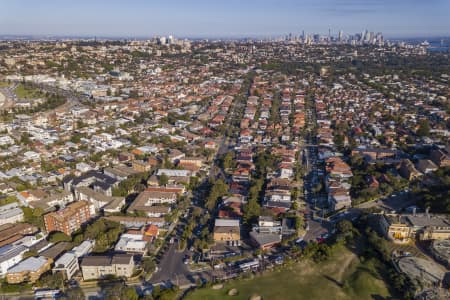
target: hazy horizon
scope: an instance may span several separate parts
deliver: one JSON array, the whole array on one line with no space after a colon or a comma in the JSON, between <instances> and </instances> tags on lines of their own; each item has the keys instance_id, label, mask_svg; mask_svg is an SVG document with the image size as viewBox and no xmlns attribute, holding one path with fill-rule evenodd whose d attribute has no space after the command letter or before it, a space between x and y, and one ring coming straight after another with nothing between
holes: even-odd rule
<instances>
[{"instance_id":1,"label":"hazy horizon","mask_svg":"<svg viewBox=\"0 0 450 300\"><path fill-rule=\"evenodd\" d=\"M85 0L73 1L63 0L59 1L45 0L38 1L28 0L0 0L0 35L24 36L105 37L143 38L158 35L170 35L191 38L243 38L247 37L264 38L280 36L290 33L298 36L303 31L310 33L328 34L328 28L334 36L340 29L347 35L357 33L365 30L382 33L389 38L449 37L450 19L447 14L450 9L450 1L440 0L421 1L417 0L324 0L320 1L308 0L284 0L280 1L270 0L248 0L243 3L237 0L217 1L195 0L191 1L171 0L163 1L159 0L151 1L133 0L125 2L114 0Z\"/></svg>"}]
</instances>

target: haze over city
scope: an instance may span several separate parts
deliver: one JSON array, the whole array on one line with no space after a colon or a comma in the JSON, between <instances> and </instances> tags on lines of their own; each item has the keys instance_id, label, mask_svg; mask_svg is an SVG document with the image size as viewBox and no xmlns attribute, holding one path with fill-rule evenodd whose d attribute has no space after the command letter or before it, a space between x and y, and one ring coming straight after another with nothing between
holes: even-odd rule
<instances>
[{"instance_id":1,"label":"haze over city","mask_svg":"<svg viewBox=\"0 0 450 300\"><path fill-rule=\"evenodd\" d=\"M251 0L245 1L231 0L223 1L199 0L185 1L179 0L151 1L133 0L129 1L105 0L52 1L48 0L35 1L31 0L1 0L0 5L0 34L17 35L103 36L118 37L142 37L171 34L183 37L269 37L290 33L297 33L303 30L309 33L328 34L328 30L332 29L332 34L336 34L338 30L343 30L345 34L360 32L365 29L382 32L388 37L425 37L449 35L450 21L448 14L450 10L450 1L442 0L430 0L426 1L416 0L295 0Z\"/></svg>"}]
</instances>

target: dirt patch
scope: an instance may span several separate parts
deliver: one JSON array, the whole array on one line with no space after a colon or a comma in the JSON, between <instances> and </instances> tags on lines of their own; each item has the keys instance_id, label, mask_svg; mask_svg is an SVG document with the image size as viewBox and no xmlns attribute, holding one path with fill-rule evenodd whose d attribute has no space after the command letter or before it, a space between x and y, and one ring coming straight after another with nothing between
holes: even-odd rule
<instances>
[{"instance_id":1,"label":"dirt patch","mask_svg":"<svg viewBox=\"0 0 450 300\"><path fill-rule=\"evenodd\" d=\"M234 288L230 290L229 289L228 294L230 296L236 296L238 294L238 290L235 288Z\"/></svg>"},{"instance_id":2,"label":"dirt patch","mask_svg":"<svg viewBox=\"0 0 450 300\"><path fill-rule=\"evenodd\" d=\"M358 258L357 257L354 253L350 253L352 254L348 256L342 264L337 274L336 275L336 280L342 282L343 276L346 271L349 267L353 261L353 260Z\"/></svg>"}]
</instances>

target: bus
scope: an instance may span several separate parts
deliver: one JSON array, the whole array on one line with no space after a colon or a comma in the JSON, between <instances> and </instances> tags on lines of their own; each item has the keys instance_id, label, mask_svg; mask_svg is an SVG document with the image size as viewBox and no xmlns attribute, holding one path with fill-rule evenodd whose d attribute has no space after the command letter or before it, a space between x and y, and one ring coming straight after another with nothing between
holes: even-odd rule
<instances>
[{"instance_id":1,"label":"bus","mask_svg":"<svg viewBox=\"0 0 450 300\"><path fill-rule=\"evenodd\" d=\"M43 289L45 290L40 289L42 290L36 290L34 294L36 300L51 299L58 299L61 295L61 291L58 289Z\"/></svg>"}]
</instances>

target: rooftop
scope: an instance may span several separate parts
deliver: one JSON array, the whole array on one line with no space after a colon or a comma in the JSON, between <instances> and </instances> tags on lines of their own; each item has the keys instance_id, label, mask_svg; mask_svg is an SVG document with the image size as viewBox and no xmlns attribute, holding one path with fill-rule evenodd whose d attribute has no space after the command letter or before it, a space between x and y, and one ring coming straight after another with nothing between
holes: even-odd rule
<instances>
[{"instance_id":1,"label":"rooftop","mask_svg":"<svg viewBox=\"0 0 450 300\"><path fill-rule=\"evenodd\" d=\"M40 269L41 267L47 263L47 259L44 257L41 256L37 257L30 257L20 262L9 269L8 268L8 273L16 273L26 271L36 271Z\"/></svg>"}]
</instances>

